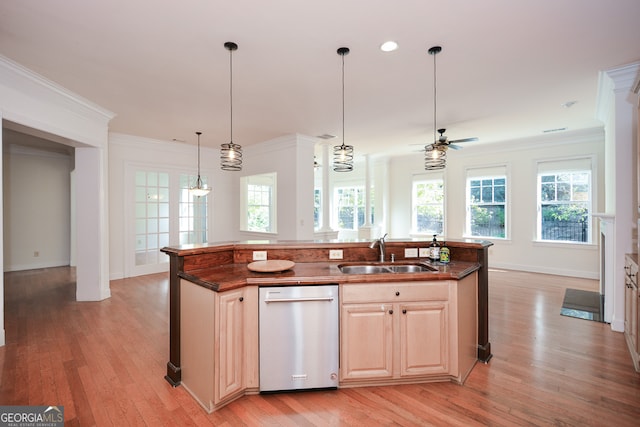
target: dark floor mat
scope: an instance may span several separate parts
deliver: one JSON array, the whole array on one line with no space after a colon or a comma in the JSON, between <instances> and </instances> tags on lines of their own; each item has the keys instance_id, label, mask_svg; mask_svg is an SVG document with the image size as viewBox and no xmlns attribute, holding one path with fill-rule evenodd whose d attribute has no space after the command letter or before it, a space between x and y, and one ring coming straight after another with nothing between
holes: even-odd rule
<instances>
[{"instance_id":1,"label":"dark floor mat","mask_svg":"<svg viewBox=\"0 0 640 427\"><path fill-rule=\"evenodd\" d=\"M572 289L566 289L563 303L560 314L566 316L589 320L601 322L604 322L603 314L604 296L596 292Z\"/></svg>"}]
</instances>

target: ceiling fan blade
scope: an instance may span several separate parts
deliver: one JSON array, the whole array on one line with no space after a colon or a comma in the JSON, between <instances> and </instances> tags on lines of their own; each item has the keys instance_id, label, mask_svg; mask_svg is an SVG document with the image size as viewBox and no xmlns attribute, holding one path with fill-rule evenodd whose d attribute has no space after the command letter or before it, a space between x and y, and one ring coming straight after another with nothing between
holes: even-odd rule
<instances>
[{"instance_id":1,"label":"ceiling fan blade","mask_svg":"<svg viewBox=\"0 0 640 427\"><path fill-rule=\"evenodd\" d=\"M449 144L448 147L455 150L459 150L463 148L464 147L456 146L458 145Z\"/></svg>"},{"instance_id":2,"label":"ceiling fan blade","mask_svg":"<svg viewBox=\"0 0 640 427\"><path fill-rule=\"evenodd\" d=\"M459 143L476 141L480 140L476 137L473 137L469 138L461 139L449 141L450 145L452 143Z\"/></svg>"}]
</instances>

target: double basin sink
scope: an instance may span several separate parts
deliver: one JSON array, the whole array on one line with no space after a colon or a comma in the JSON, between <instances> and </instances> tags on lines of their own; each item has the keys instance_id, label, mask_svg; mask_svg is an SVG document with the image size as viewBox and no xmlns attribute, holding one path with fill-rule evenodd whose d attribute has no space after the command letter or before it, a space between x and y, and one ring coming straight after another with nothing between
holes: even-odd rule
<instances>
[{"instance_id":1,"label":"double basin sink","mask_svg":"<svg viewBox=\"0 0 640 427\"><path fill-rule=\"evenodd\" d=\"M409 273L430 272L437 271L437 268L421 263L387 263L379 262L377 263L356 263L342 264L338 266L339 270L343 273L348 274L374 274L397 273Z\"/></svg>"}]
</instances>

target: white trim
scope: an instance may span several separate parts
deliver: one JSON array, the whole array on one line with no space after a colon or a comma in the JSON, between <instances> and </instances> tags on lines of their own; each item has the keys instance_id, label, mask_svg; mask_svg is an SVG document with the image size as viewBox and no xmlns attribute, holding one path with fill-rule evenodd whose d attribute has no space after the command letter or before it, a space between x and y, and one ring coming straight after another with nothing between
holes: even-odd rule
<instances>
[{"instance_id":1,"label":"white trim","mask_svg":"<svg viewBox=\"0 0 640 427\"><path fill-rule=\"evenodd\" d=\"M490 262L489 269L501 269L519 271L544 274L573 277L597 280L599 277L597 272L589 272L582 270L576 270L556 268L551 268L543 266L537 266L507 263L496 263Z\"/></svg>"}]
</instances>

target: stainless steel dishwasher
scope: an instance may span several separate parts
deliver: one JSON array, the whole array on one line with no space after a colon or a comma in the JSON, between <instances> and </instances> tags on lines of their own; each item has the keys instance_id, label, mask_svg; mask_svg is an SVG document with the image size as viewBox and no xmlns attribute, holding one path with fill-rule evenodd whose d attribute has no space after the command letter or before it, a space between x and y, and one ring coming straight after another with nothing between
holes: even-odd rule
<instances>
[{"instance_id":1,"label":"stainless steel dishwasher","mask_svg":"<svg viewBox=\"0 0 640 427\"><path fill-rule=\"evenodd\" d=\"M260 392L326 388L337 388L339 363L338 285L310 285L308 286L291 286L261 287L259 293L259 338L260 360Z\"/></svg>"}]
</instances>

